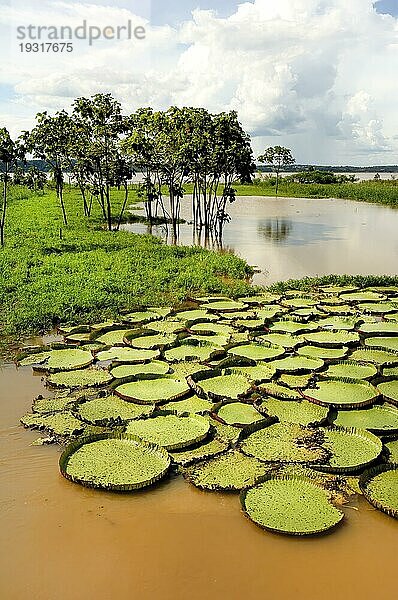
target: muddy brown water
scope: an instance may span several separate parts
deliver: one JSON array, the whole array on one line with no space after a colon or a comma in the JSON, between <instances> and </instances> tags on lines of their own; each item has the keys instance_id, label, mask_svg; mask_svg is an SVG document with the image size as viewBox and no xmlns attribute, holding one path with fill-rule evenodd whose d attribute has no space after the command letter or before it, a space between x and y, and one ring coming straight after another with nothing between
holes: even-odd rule
<instances>
[{"instance_id":1,"label":"muddy brown water","mask_svg":"<svg viewBox=\"0 0 398 600\"><path fill-rule=\"evenodd\" d=\"M0 394L1 428L0 435L1 497L0 527L2 544L0 559L0 597L6 600L123 600L248 599L267 598L281 600L337 600L347 597L390 599L396 597L396 554L398 539L398 523L373 508L360 498L344 509L347 517L343 525L332 534L314 539L290 538L264 532L242 516L237 495L202 492L178 478L169 480L146 492L121 495L86 489L65 480L58 472L59 448L54 446L32 447L31 442L39 437L39 433L26 430L18 424L20 416L30 409L33 396L46 393L40 376L33 376L30 368L16 369L12 364L0 367Z\"/></svg>"}]
</instances>

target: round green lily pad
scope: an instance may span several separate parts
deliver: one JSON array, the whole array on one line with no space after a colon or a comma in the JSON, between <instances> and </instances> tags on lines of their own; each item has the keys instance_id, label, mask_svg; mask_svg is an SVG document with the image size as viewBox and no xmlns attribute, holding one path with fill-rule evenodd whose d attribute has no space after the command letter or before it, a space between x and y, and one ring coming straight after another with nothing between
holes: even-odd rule
<instances>
[{"instance_id":1,"label":"round green lily pad","mask_svg":"<svg viewBox=\"0 0 398 600\"><path fill-rule=\"evenodd\" d=\"M254 457L266 462L285 462L311 464L315 464L321 462L325 462L329 456L327 452L321 445L323 438L317 430L304 427L298 424L284 422L270 425L252 433L248 437L242 441L240 446L242 451L246 454Z\"/></svg>"},{"instance_id":2,"label":"round green lily pad","mask_svg":"<svg viewBox=\"0 0 398 600\"><path fill-rule=\"evenodd\" d=\"M334 527L342 521L344 514L331 503L329 494L320 487L308 479L292 476L283 476L279 478L272 478L244 492L241 497L242 507L247 517L261 527L271 531L292 535L311 535L325 532Z\"/></svg>"},{"instance_id":3,"label":"round green lily pad","mask_svg":"<svg viewBox=\"0 0 398 600\"><path fill-rule=\"evenodd\" d=\"M29 366L38 365L45 362L49 357L51 353L50 351L44 351L42 352L36 352L30 353L26 355L24 353L21 355L24 357L17 361L19 366Z\"/></svg>"},{"instance_id":4,"label":"round green lily pad","mask_svg":"<svg viewBox=\"0 0 398 600\"><path fill-rule=\"evenodd\" d=\"M69 395L62 395L51 398L41 398L35 399L32 405L32 409L34 413L45 414L60 412L67 410L73 407L73 406L76 401L74 398Z\"/></svg>"},{"instance_id":5,"label":"round green lily pad","mask_svg":"<svg viewBox=\"0 0 398 600\"><path fill-rule=\"evenodd\" d=\"M223 490L238 491L254 484L261 476L265 474L265 464L254 458L246 456L238 451L231 451L212 458L208 459L189 467L184 474L188 481L199 488L212 491Z\"/></svg>"},{"instance_id":6,"label":"round green lily pad","mask_svg":"<svg viewBox=\"0 0 398 600\"><path fill-rule=\"evenodd\" d=\"M157 358L160 354L158 350L151 350L122 347L113 347L108 350L101 351L95 357L100 361L113 361L122 363L139 364Z\"/></svg>"},{"instance_id":7,"label":"round green lily pad","mask_svg":"<svg viewBox=\"0 0 398 600\"><path fill-rule=\"evenodd\" d=\"M156 321L143 325L142 329L163 334L176 334L181 332L185 330L185 327L183 322L176 320L165 320L163 321Z\"/></svg>"},{"instance_id":8,"label":"round green lily pad","mask_svg":"<svg viewBox=\"0 0 398 600\"><path fill-rule=\"evenodd\" d=\"M119 421L127 421L150 415L154 409L153 405L146 406L133 404L113 395L95 399L79 404L76 410L77 415L84 421L96 425L106 425L110 422Z\"/></svg>"},{"instance_id":9,"label":"round green lily pad","mask_svg":"<svg viewBox=\"0 0 398 600\"><path fill-rule=\"evenodd\" d=\"M105 333L96 338L95 342L99 342L107 346L123 346L125 336L131 331L128 329L115 329L117 330L112 330Z\"/></svg>"},{"instance_id":10,"label":"round green lily pad","mask_svg":"<svg viewBox=\"0 0 398 600\"><path fill-rule=\"evenodd\" d=\"M386 403L386 404L374 406L368 409L360 410L339 411L334 422L335 425L346 427L354 427L368 430L380 434L393 433L398 432L398 408Z\"/></svg>"},{"instance_id":11,"label":"round green lily pad","mask_svg":"<svg viewBox=\"0 0 398 600\"><path fill-rule=\"evenodd\" d=\"M189 329L192 334L201 335L209 335L216 334L224 336L228 336L232 334L234 330L230 325L217 323L207 322L203 322L192 325Z\"/></svg>"},{"instance_id":12,"label":"round green lily pad","mask_svg":"<svg viewBox=\"0 0 398 600\"><path fill-rule=\"evenodd\" d=\"M266 364L259 363L255 366L238 366L229 368L231 373L244 375L252 381L256 383L267 381L272 379L276 372L277 371Z\"/></svg>"},{"instance_id":13,"label":"round green lily pad","mask_svg":"<svg viewBox=\"0 0 398 600\"><path fill-rule=\"evenodd\" d=\"M164 355L166 360L172 363L182 361L180 362L191 361L206 361L210 360L217 350L216 348L207 344L201 345L183 344L165 351Z\"/></svg>"},{"instance_id":14,"label":"round green lily pad","mask_svg":"<svg viewBox=\"0 0 398 600\"><path fill-rule=\"evenodd\" d=\"M283 385L281 385L275 382L266 382L259 385L259 390L265 393L270 396L290 400L294 400L296 399L301 400L302 398L301 394L297 391Z\"/></svg>"},{"instance_id":15,"label":"round green lily pad","mask_svg":"<svg viewBox=\"0 0 398 600\"><path fill-rule=\"evenodd\" d=\"M307 389L304 394L307 399L323 406L333 406L337 408L359 408L373 403L377 398L379 394L378 390L368 382L348 379L325 378L317 383L317 387L313 389Z\"/></svg>"},{"instance_id":16,"label":"round green lily pad","mask_svg":"<svg viewBox=\"0 0 398 600\"><path fill-rule=\"evenodd\" d=\"M57 387L73 388L80 387L82 388L87 387L94 387L109 384L113 379L112 375L107 371L100 369L90 368L92 369L86 369L57 373L53 374L46 379L49 385Z\"/></svg>"},{"instance_id":17,"label":"round green lily pad","mask_svg":"<svg viewBox=\"0 0 398 600\"><path fill-rule=\"evenodd\" d=\"M175 314L173 318L182 321L189 323L187 324L203 321L211 321L219 319L216 315L212 315L205 309L194 309L192 310L182 311Z\"/></svg>"},{"instance_id":18,"label":"round green lily pad","mask_svg":"<svg viewBox=\"0 0 398 600\"><path fill-rule=\"evenodd\" d=\"M88 487L92 487L118 491L130 491L143 488L153 484L164 477L167 473L171 462L169 455L165 450L154 445L127 435L101 435L81 439L67 447L60 459L60 469L63 476L72 481Z\"/></svg>"},{"instance_id":19,"label":"round green lily pad","mask_svg":"<svg viewBox=\"0 0 398 600\"><path fill-rule=\"evenodd\" d=\"M213 311L230 312L243 310L247 308L247 305L242 302L230 300L218 300L220 301L210 302L206 304L206 309Z\"/></svg>"},{"instance_id":20,"label":"round green lily pad","mask_svg":"<svg viewBox=\"0 0 398 600\"><path fill-rule=\"evenodd\" d=\"M123 321L134 325L147 323L151 321L155 321L161 318L159 314L149 311L141 311L127 314L123 316Z\"/></svg>"},{"instance_id":21,"label":"round green lily pad","mask_svg":"<svg viewBox=\"0 0 398 600\"><path fill-rule=\"evenodd\" d=\"M324 447L331 452L331 456L327 464L322 464L318 469L325 471L351 473L356 472L371 464L380 456L382 449L382 443L380 439L368 431L361 429L336 427L322 429L325 437Z\"/></svg>"},{"instance_id":22,"label":"round green lily pad","mask_svg":"<svg viewBox=\"0 0 398 600\"><path fill-rule=\"evenodd\" d=\"M366 348L356 349L351 355L350 360L369 362L380 365L398 364L398 352L394 352L385 350L381 350Z\"/></svg>"},{"instance_id":23,"label":"round green lily pad","mask_svg":"<svg viewBox=\"0 0 398 600\"><path fill-rule=\"evenodd\" d=\"M391 463L398 463L398 439L396 440L392 440L388 442L385 443L385 447L387 448L389 456L388 457L388 461Z\"/></svg>"},{"instance_id":24,"label":"round green lily pad","mask_svg":"<svg viewBox=\"0 0 398 600\"><path fill-rule=\"evenodd\" d=\"M278 378L277 382L290 388L295 389L303 389L307 387L312 378L312 374L297 375L284 373Z\"/></svg>"},{"instance_id":25,"label":"round green lily pad","mask_svg":"<svg viewBox=\"0 0 398 600\"><path fill-rule=\"evenodd\" d=\"M358 333L354 332L342 331L330 331L325 330L317 332L309 333L304 333L303 336L307 342L318 345L323 346L342 346L359 342L359 337Z\"/></svg>"},{"instance_id":26,"label":"round green lily pad","mask_svg":"<svg viewBox=\"0 0 398 600\"><path fill-rule=\"evenodd\" d=\"M364 379L368 379L375 376L377 373L377 368L371 364L364 364L353 361L342 361L329 366L322 374L328 377L337 378Z\"/></svg>"},{"instance_id":27,"label":"round green lily pad","mask_svg":"<svg viewBox=\"0 0 398 600\"><path fill-rule=\"evenodd\" d=\"M389 381L382 383L378 384L377 388L383 395L385 399L393 403L398 405L398 379L394 379L396 380Z\"/></svg>"},{"instance_id":28,"label":"round green lily pad","mask_svg":"<svg viewBox=\"0 0 398 600\"><path fill-rule=\"evenodd\" d=\"M375 467L365 472L360 478L359 483L362 491L366 499L379 510L394 518L398 518L398 464L387 464Z\"/></svg>"},{"instance_id":29,"label":"round green lily pad","mask_svg":"<svg viewBox=\"0 0 398 600\"><path fill-rule=\"evenodd\" d=\"M198 443L205 439L208 434L210 428L210 424L208 419L202 416L194 414L186 415L178 415L170 414L151 417L144 420L140 420L132 421L127 425L126 432L170 450L176 450L188 447Z\"/></svg>"},{"instance_id":30,"label":"round green lily pad","mask_svg":"<svg viewBox=\"0 0 398 600\"><path fill-rule=\"evenodd\" d=\"M276 321L270 325L269 330L272 332L280 332L285 333L296 334L317 329L318 326L315 324L296 321L285 319L280 320Z\"/></svg>"},{"instance_id":31,"label":"round green lily pad","mask_svg":"<svg viewBox=\"0 0 398 600\"><path fill-rule=\"evenodd\" d=\"M358 305L358 309L362 312L369 312L375 314L384 314L393 312L397 310L397 305L393 303L389 302L372 302L370 303L364 303Z\"/></svg>"},{"instance_id":32,"label":"round green lily pad","mask_svg":"<svg viewBox=\"0 0 398 600\"><path fill-rule=\"evenodd\" d=\"M251 405L239 402L232 403L229 403L221 406L217 412L218 417L228 425L247 425L259 421L263 419L262 415Z\"/></svg>"},{"instance_id":33,"label":"round green lily pad","mask_svg":"<svg viewBox=\"0 0 398 600\"><path fill-rule=\"evenodd\" d=\"M154 335L144 335L136 337L130 337L126 338L126 342L134 348L143 349L156 349L168 347L172 345L176 342L177 338L176 334L158 334Z\"/></svg>"},{"instance_id":34,"label":"round green lily pad","mask_svg":"<svg viewBox=\"0 0 398 600\"><path fill-rule=\"evenodd\" d=\"M374 347L379 348L390 350L398 352L398 336L392 337L383 337L375 336L377 337L366 338L364 341L365 346L370 348Z\"/></svg>"},{"instance_id":35,"label":"round green lily pad","mask_svg":"<svg viewBox=\"0 0 398 600\"><path fill-rule=\"evenodd\" d=\"M206 399L200 398L195 395L188 398L181 400L167 403L162 406L162 410L166 410L171 412L175 412L176 414L191 413L199 414L204 413L209 413L212 409L213 403Z\"/></svg>"},{"instance_id":36,"label":"round green lily pad","mask_svg":"<svg viewBox=\"0 0 398 600\"><path fill-rule=\"evenodd\" d=\"M133 364L121 365L113 368L111 371L112 376L117 379L122 379L132 377L136 377L142 375L148 374L157 375L166 375L170 368L167 362L154 360L144 364Z\"/></svg>"},{"instance_id":37,"label":"round green lily pad","mask_svg":"<svg viewBox=\"0 0 398 600\"><path fill-rule=\"evenodd\" d=\"M51 373L70 371L76 369L80 369L89 366L94 360L91 352L86 351L79 349L62 349L58 350L52 350L44 363L36 365L34 368L41 371L47 371Z\"/></svg>"},{"instance_id":38,"label":"round green lily pad","mask_svg":"<svg viewBox=\"0 0 398 600\"><path fill-rule=\"evenodd\" d=\"M303 338L297 335L293 335L289 333L270 333L266 335L261 337L258 341L269 343L273 345L280 346L284 348L294 348L303 343Z\"/></svg>"},{"instance_id":39,"label":"round green lily pad","mask_svg":"<svg viewBox=\"0 0 398 600\"><path fill-rule=\"evenodd\" d=\"M196 386L210 398L215 399L223 399L223 398L235 400L248 393L251 387L251 384L247 377L231 373L232 374L218 375L211 377L203 378L196 382Z\"/></svg>"},{"instance_id":40,"label":"round green lily pad","mask_svg":"<svg viewBox=\"0 0 398 600\"><path fill-rule=\"evenodd\" d=\"M341 294L341 298L348 302L376 302L385 299L385 296L376 292L368 291L362 290L364 291L360 291L352 293L345 293Z\"/></svg>"},{"instance_id":41,"label":"round green lily pad","mask_svg":"<svg viewBox=\"0 0 398 600\"><path fill-rule=\"evenodd\" d=\"M287 356L279 360L275 360L270 363L270 367L271 366L279 371L284 372L314 371L318 370L324 366L324 362L323 359L306 357L301 355L296 356Z\"/></svg>"},{"instance_id":42,"label":"round green lily pad","mask_svg":"<svg viewBox=\"0 0 398 600\"><path fill-rule=\"evenodd\" d=\"M348 352L348 347L332 348L325 348L321 346L316 346L306 345L297 349L297 353L301 355L306 356L313 358L318 358L326 360L339 359L343 359Z\"/></svg>"},{"instance_id":43,"label":"round green lily pad","mask_svg":"<svg viewBox=\"0 0 398 600\"><path fill-rule=\"evenodd\" d=\"M261 401L258 405L258 409L268 416L275 416L281 421L296 423L305 426L316 424L326 420L329 411L328 408L316 405L306 400L296 401L288 400L290 401L271 398Z\"/></svg>"},{"instance_id":44,"label":"round green lily pad","mask_svg":"<svg viewBox=\"0 0 398 600\"><path fill-rule=\"evenodd\" d=\"M270 344L268 345L263 345L252 343L253 344L242 345L229 349L228 354L231 355L249 359L255 361L260 361L269 360L283 355L285 352L284 347Z\"/></svg>"},{"instance_id":45,"label":"round green lily pad","mask_svg":"<svg viewBox=\"0 0 398 600\"><path fill-rule=\"evenodd\" d=\"M343 317L339 316L333 316L321 319L317 321L317 325L320 327L332 330L345 330L349 331L354 329L356 324L357 320L356 318Z\"/></svg>"},{"instance_id":46,"label":"round green lily pad","mask_svg":"<svg viewBox=\"0 0 398 600\"><path fill-rule=\"evenodd\" d=\"M385 334L389 335L390 334L398 335L398 323L393 321L377 321L379 322L371 323L365 322L359 328L362 333L378 335Z\"/></svg>"},{"instance_id":47,"label":"round green lily pad","mask_svg":"<svg viewBox=\"0 0 398 600\"><path fill-rule=\"evenodd\" d=\"M187 395L191 391L186 381L181 381L166 377L159 377L154 379L144 379L123 384L115 388L115 394L125 400L141 404L153 404L175 400Z\"/></svg>"},{"instance_id":48,"label":"round green lily pad","mask_svg":"<svg viewBox=\"0 0 398 600\"><path fill-rule=\"evenodd\" d=\"M207 443L194 448L190 448L186 450L173 452L171 454L174 462L182 466L186 466L223 453L228 449L228 444L217 439L213 439Z\"/></svg>"},{"instance_id":49,"label":"round green lily pad","mask_svg":"<svg viewBox=\"0 0 398 600\"><path fill-rule=\"evenodd\" d=\"M53 414L28 414L23 416L20 420L23 425L28 428L41 430L44 429L57 436L66 437L79 434L83 432L86 426L70 412L58 412Z\"/></svg>"}]
</instances>

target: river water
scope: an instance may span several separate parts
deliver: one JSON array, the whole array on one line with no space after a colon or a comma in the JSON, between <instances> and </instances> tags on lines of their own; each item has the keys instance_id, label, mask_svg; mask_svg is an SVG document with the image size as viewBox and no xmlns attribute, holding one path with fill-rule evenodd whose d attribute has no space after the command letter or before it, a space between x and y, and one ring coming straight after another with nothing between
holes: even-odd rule
<instances>
[{"instance_id":1,"label":"river water","mask_svg":"<svg viewBox=\"0 0 398 600\"><path fill-rule=\"evenodd\" d=\"M334 600L349 597L386 600L396 597L396 556L398 525L396 521L375 510L361 498L345 508L346 522L331 535L312 539L290 538L264 532L242 516L237 495L202 492L178 478L167 481L147 492L123 495L90 490L66 481L58 472L59 449L53 446L33 447L29 445L40 435L23 429L18 423L20 416L30 409L32 398L39 393L46 393L40 377L33 376L29 368L17 370L13 365L0 367L0 409L1 503L0 522L2 545L0 557L0 597L6 600L162 600L221 600L257 600L261 598L284 600Z\"/></svg>"},{"instance_id":2,"label":"river water","mask_svg":"<svg viewBox=\"0 0 398 600\"><path fill-rule=\"evenodd\" d=\"M232 221L225 226L223 244L224 250L231 250L259 269L253 280L255 284L266 285L280 280L333 273L362 274L396 274L398 261L398 209L369 203L338 199L304 199L257 197L239 197L228 209ZM137 233L152 233L170 242L171 238L164 226L149 228L142 224L127 224L122 228ZM192 234L192 226L184 224L180 226L179 244L190 245L197 243ZM191 221L191 201L187 196L182 203L181 217Z\"/></svg>"}]
</instances>

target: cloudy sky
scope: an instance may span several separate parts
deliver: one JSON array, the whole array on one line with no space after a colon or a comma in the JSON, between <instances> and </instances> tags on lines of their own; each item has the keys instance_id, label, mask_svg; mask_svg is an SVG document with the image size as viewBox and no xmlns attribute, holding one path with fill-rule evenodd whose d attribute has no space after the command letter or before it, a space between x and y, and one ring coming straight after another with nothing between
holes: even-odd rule
<instances>
[{"instance_id":1,"label":"cloudy sky","mask_svg":"<svg viewBox=\"0 0 398 600\"><path fill-rule=\"evenodd\" d=\"M398 70L398 0L278 0L252 0L248 2L228 0L66 0L0 0L0 126L6 126L15 135L33 125L35 113L42 110L54 111L68 107L75 97L108 91L121 101L126 113L147 105L159 109L174 105L206 106L211 111L236 109L243 124L252 136L255 152L259 153L269 145L281 144L292 148L298 163L314 164L398 164L397 74ZM68 54L21 52L16 28L29 25L78 27L85 19L88 26L104 27L131 24L146 28L146 40L97 40L90 46L87 40L73 40L74 51ZM41 41L49 41L44 33Z\"/></svg>"}]
</instances>

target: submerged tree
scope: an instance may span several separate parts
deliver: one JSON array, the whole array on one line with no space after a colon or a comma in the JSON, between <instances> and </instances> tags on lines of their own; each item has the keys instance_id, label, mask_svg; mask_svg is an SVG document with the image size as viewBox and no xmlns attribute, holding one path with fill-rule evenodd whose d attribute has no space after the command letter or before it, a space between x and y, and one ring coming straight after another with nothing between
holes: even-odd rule
<instances>
[{"instance_id":1,"label":"submerged tree","mask_svg":"<svg viewBox=\"0 0 398 600\"><path fill-rule=\"evenodd\" d=\"M0 128L0 172L3 185L0 207L0 244L3 248L5 239L5 227L7 210L8 194L9 187L12 181L12 173L15 168L17 168L18 162L24 159L25 153L23 146L20 140L14 141L12 140L8 131L6 128Z\"/></svg>"},{"instance_id":2,"label":"submerged tree","mask_svg":"<svg viewBox=\"0 0 398 600\"><path fill-rule=\"evenodd\" d=\"M276 195L278 195L279 184L280 174L281 170L286 167L295 163L295 159L293 157L290 149L280 146L276 146L274 147L269 147L263 154L258 157L259 162L266 164L271 166L276 174Z\"/></svg>"}]
</instances>

